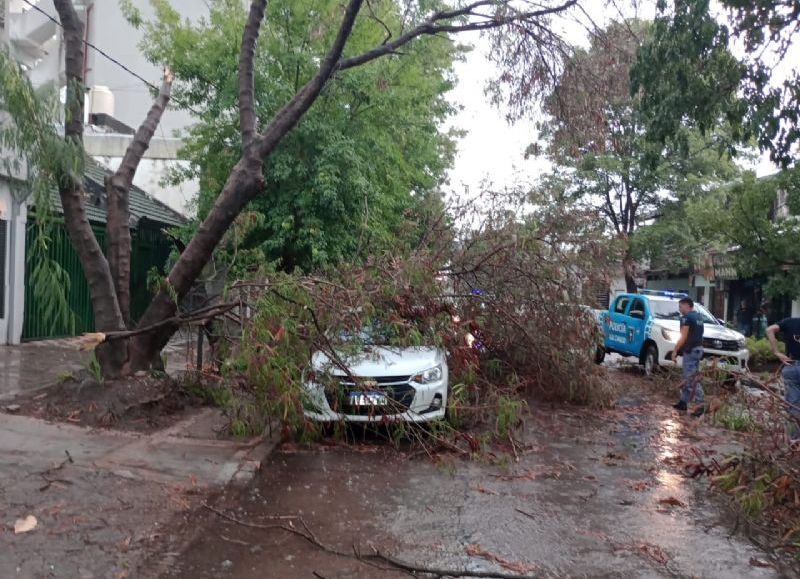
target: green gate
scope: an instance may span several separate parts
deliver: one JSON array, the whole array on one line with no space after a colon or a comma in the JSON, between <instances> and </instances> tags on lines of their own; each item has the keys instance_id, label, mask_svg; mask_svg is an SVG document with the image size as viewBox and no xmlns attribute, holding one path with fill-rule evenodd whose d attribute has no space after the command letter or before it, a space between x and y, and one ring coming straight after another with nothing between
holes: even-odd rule
<instances>
[{"instance_id":1,"label":"green gate","mask_svg":"<svg viewBox=\"0 0 800 579\"><path fill-rule=\"evenodd\" d=\"M64 337L95 331L94 320L89 288L77 255L71 244L63 222L55 222L48 232L50 239L48 254L64 268L70 280L67 300L75 320L74 335L64 323L45 319L43 304L39 303L30 284L26 282L22 340L27 341ZM133 320L138 320L150 301L151 295L147 286L147 272L155 266L162 273L172 247L171 241L158 229L153 227L144 227L132 232L131 275L131 315ZM33 264L29 258L39 232L33 219L29 219L26 229L26 252L25 275L29 280ZM92 224L92 229L101 247L105 252L105 225Z\"/></svg>"}]
</instances>

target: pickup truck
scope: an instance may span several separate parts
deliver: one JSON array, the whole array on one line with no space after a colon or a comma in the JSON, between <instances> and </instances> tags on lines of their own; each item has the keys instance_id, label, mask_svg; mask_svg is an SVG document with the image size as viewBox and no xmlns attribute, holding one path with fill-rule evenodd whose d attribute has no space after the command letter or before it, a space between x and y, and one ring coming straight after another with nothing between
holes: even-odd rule
<instances>
[{"instance_id":1,"label":"pickup truck","mask_svg":"<svg viewBox=\"0 0 800 579\"><path fill-rule=\"evenodd\" d=\"M596 354L596 361L601 364L606 353L616 353L628 357L636 357L648 375L656 371L660 365L672 365L671 356L680 335L678 302L686 294L664 291L641 290L640 293L619 293L613 300L608 310L595 310L602 334L603 344ZM729 369L737 371L746 371L749 353L745 346L745 336L727 328L700 304L695 304L695 310L704 318L704 358L716 358ZM681 365L683 359L679 356L677 366Z\"/></svg>"}]
</instances>

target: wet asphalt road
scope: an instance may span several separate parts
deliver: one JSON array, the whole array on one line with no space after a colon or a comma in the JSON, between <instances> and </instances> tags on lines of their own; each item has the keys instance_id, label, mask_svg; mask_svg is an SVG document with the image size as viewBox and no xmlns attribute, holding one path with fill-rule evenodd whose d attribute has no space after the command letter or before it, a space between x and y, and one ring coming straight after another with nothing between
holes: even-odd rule
<instances>
[{"instance_id":1,"label":"wet asphalt road","mask_svg":"<svg viewBox=\"0 0 800 579\"><path fill-rule=\"evenodd\" d=\"M774 568L759 566L770 559L744 538L733 533L734 522L721 497L710 497L706 480L689 479L681 474L682 465L694 459L696 449L730 447L729 434L689 418L680 418L658 397L637 395L624 401L619 409L601 414L566 407L534 409L524 425L518 463L511 455L494 465L491 460L464 461L451 458L436 463L425 457L405 455L377 445L288 447L274 454L258 479L241 493L220 497L215 506L236 518L258 525L288 524L269 515L300 515L320 541L348 552L368 553L373 546L410 563L476 571L493 571L545 577L675 577L748 578L780 576ZM208 512L193 523L191 542L178 556L162 558L149 571L167 578L380 578L409 577L406 573L375 568L355 560L326 553L285 530L245 527Z\"/></svg>"}]
</instances>

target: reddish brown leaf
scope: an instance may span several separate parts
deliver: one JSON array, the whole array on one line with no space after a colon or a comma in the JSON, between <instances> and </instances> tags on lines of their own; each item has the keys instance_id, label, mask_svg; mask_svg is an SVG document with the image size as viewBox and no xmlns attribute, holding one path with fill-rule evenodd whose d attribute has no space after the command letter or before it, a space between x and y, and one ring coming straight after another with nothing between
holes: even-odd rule
<instances>
[{"instance_id":1,"label":"reddish brown leaf","mask_svg":"<svg viewBox=\"0 0 800 579\"><path fill-rule=\"evenodd\" d=\"M659 499L658 502L659 504L673 506L681 507L685 507L687 505L675 497L671 496L670 497Z\"/></svg>"},{"instance_id":2,"label":"reddish brown leaf","mask_svg":"<svg viewBox=\"0 0 800 579\"><path fill-rule=\"evenodd\" d=\"M649 487L649 483L646 481L632 481L627 485L630 490L641 492L647 490Z\"/></svg>"},{"instance_id":3,"label":"reddish brown leaf","mask_svg":"<svg viewBox=\"0 0 800 579\"><path fill-rule=\"evenodd\" d=\"M505 569L516 573L523 574L529 573L537 569L535 565L519 562L514 562L506 560L481 548L479 544L469 544L465 546L465 551L467 555L484 559L495 563Z\"/></svg>"}]
</instances>

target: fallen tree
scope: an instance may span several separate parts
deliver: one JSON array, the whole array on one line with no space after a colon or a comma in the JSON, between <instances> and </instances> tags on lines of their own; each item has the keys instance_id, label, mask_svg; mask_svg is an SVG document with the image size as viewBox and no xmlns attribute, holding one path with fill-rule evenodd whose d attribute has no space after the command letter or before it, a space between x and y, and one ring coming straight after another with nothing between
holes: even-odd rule
<instances>
[{"instance_id":1,"label":"fallen tree","mask_svg":"<svg viewBox=\"0 0 800 579\"><path fill-rule=\"evenodd\" d=\"M568 47L552 29L550 19L575 7L577 0L542 2L486 0L428 7L410 1L404 9L406 17L397 30L387 30L383 41L361 54L347 55L347 41L359 18L382 29L387 26L371 13L360 16L363 0L350 0L341 12L337 32L316 73L302 85L265 127L257 127L253 68L260 28L265 14L266 0L252 0L242 37L238 67L238 108L241 154L214 205L169 272L137 326L144 330L119 339L129 328L127 285L130 263L127 190L168 99L171 77L166 75L164 88L130 148L120 169L107 183L109 253L104 255L89 225L84 209L84 185L81 177L84 83L82 63L85 48L82 23L71 0L53 0L63 32L67 89L64 141L73 154L54 173L64 209L65 223L89 284L97 332L118 338L102 342L97 350L105 376L116 377L160 365L160 352L179 326L178 306L210 260L223 237L249 202L260 195L270 195L264 188L264 163L287 134L298 124L332 78L382 57L402 58L402 47L428 35L454 35L468 31L493 32L498 51L512 46L530 65L527 71L543 87ZM519 89L531 93L541 89L527 81Z\"/></svg>"}]
</instances>

